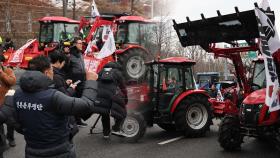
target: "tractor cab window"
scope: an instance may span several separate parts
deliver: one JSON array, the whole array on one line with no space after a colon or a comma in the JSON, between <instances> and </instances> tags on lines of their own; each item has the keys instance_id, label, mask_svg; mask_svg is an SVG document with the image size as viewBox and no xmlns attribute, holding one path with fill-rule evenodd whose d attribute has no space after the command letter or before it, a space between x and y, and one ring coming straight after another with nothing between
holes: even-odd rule
<instances>
[{"instance_id":1,"label":"tractor cab window","mask_svg":"<svg viewBox=\"0 0 280 158\"><path fill-rule=\"evenodd\" d=\"M54 29L54 25L51 23L42 23L40 27L40 35L39 39L40 43L51 43L53 40Z\"/></svg>"},{"instance_id":2,"label":"tractor cab window","mask_svg":"<svg viewBox=\"0 0 280 158\"><path fill-rule=\"evenodd\" d=\"M58 42L62 40L73 40L74 36L74 34L77 32L74 30L77 30L79 26L77 25L79 24L74 24L58 23L54 23L54 40L52 41L57 42Z\"/></svg>"},{"instance_id":3,"label":"tractor cab window","mask_svg":"<svg viewBox=\"0 0 280 158\"><path fill-rule=\"evenodd\" d=\"M140 25L140 42L141 46L142 46L148 49L148 50L152 49L155 45L155 43L152 43L156 41L156 39L153 39L157 36L155 35L156 31L156 25L153 23L143 23L141 24Z\"/></svg>"},{"instance_id":4,"label":"tractor cab window","mask_svg":"<svg viewBox=\"0 0 280 158\"><path fill-rule=\"evenodd\" d=\"M160 72L160 87L161 91L166 92L166 91L169 92L174 93L183 85L182 78L182 70L177 68L169 67L162 67L161 71Z\"/></svg>"},{"instance_id":5,"label":"tractor cab window","mask_svg":"<svg viewBox=\"0 0 280 158\"><path fill-rule=\"evenodd\" d=\"M185 68L185 75L186 89L195 89L194 81L193 77L192 70L191 68L187 68L186 70Z\"/></svg>"},{"instance_id":6,"label":"tractor cab window","mask_svg":"<svg viewBox=\"0 0 280 158\"><path fill-rule=\"evenodd\" d=\"M149 78L150 78L150 87L154 87L152 88L157 89L158 77L159 73L158 69L158 65L152 65L152 69L151 67Z\"/></svg>"},{"instance_id":7,"label":"tractor cab window","mask_svg":"<svg viewBox=\"0 0 280 158\"><path fill-rule=\"evenodd\" d=\"M139 40L140 34L139 27L139 23L129 23L128 26L128 30L129 30L128 32L127 43L135 44L139 44L140 42L140 38Z\"/></svg>"},{"instance_id":8,"label":"tractor cab window","mask_svg":"<svg viewBox=\"0 0 280 158\"><path fill-rule=\"evenodd\" d=\"M119 26L118 24L117 34L116 32L116 36L115 40L116 38L116 43L120 43L121 44L126 42L126 39L128 27L126 24L120 24Z\"/></svg>"},{"instance_id":9,"label":"tractor cab window","mask_svg":"<svg viewBox=\"0 0 280 158\"><path fill-rule=\"evenodd\" d=\"M257 86L259 88L265 88L266 86L266 81L265 70L265 66L263 62L256 62L255 65L254 73L253 75L252 86Z\"/></svg>"}]
</instances>

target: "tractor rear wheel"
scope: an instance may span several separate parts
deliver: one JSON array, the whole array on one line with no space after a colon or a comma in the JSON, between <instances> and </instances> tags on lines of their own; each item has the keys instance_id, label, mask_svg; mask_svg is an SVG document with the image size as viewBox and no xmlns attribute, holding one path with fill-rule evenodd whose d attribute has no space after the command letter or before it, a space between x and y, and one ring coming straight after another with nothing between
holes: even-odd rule
<instances>
[{"instance_id":1,"label":"tractor rear wheel","mask_svg":"<svg viewBox=\"0 0 280 158\"><path fill-rule=\"evenodd\" d=\"M243 137L240 132L240 126L239 119L236 117L230 116L226 116L222 121L219 128L219 135L218 140L220 144L221 147L228 151L233 151L239 149L243 141Z\"/></svg>"},{"instance_id":2,"label":"tractor rear wheel","mask_svg":"<svg viewBox=\"0 0 280 158\"><path fill-rule=\"evenodd\" d=\"M145 63L147 59L147 54L144 50L137 48L133 48L124 53L120 55L119 56L118 62L123 66L123 73L125 77L126 81L134 80L141 81L143 80L146 72L146 68Z\"/></svg>"},{"instance_id":3,"label":"tractor rear wheel","mask_svg":"<svg viewBox=\"0 0 280 158\"><path fill-rule=\"evenodd\" d=\"M124 134L125 138L125 142L126 141L130 143L133 143L138 141L139 139L143 137L146 131L146 122L143 117L142 114L138 113L129 113L123 123L121 129Z\"/></svg>"},{"instance_id":4,"label":"tractor rear wheel","mask_svg":"<svg viewBox=\"0 0 280 158\"><path fill-rule=\"evenodd\" d=\"M177 108L175 112L175 122L177 130L178 130L183 132L185 136L190 137L199 137L205 135L206 131L209 130L209 129L211 122L210 104L207 97L199 95L191 95L193 96L189 96L182 101L181 102Z\"/></svg>"},{"instance_id":5,"label":"tractor rear wheel","mask_svg":"<svg viewBox=\"0 0 280 158\"><path fill-rule=\"evenodd\" d=\"M163 129L167 131L168 132L172 132L176 131L176 127L175 124L171 124L159 123L158 126Z\"/></svg>"}]
</instances>

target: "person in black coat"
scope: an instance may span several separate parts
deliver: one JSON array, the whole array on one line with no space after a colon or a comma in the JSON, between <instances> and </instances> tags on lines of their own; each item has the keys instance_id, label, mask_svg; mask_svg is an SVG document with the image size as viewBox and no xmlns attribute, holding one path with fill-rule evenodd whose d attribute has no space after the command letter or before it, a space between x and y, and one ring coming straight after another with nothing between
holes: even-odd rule
<instances>
[{"instance_id":1,"label":"person in black coat","mask_svg":"<svg viewBox=\"0 0 280 158\"><path fill-rule=\"evenodd\" d=\"M70 130L67 125L68 123L68 116L75 115L82 117L87 116L93 112L94 103L97 93L97 81L98 75L95 73L87 73L87 79L85 82L84 89L81 98L70 97L54 89L53 82L53 70L48 59L43 56L39 56L29 61L28 70L20 77L20 88L17 89L13 97L16 119L24 136L26 142L25 153L26 158L34 157L38 158L42 157L47 158L75 158L76 156L73 143L69 140L70 136Z\"/></svg>"},{"instance_id":2,"label":"person in black coat","mask_svg":"<svg viewBox=\"0 0 280 158\"><path fill-rule=\"evenodd\" d=\"M111 132L110 127L110 114L114 119L115 117L115 124L112 128L112 129L115 135L116 134L121 135L120 128L121 125L126 116L127 112L126 112L127 96L127 92L126 88L125 81L122 74L121 67L118 63L114 62L109 62L111 63L106 64L99 74L100 78L98 80L98 92L96 102L98 102L95 107L96 111L98 111L103 114L102 117L103 132L104 138L109 138L110 132Z\"/></svg>"},{"instance_id":3,"label":"person in black coat","mask_svg":"<svg viewBox=\"0 0 280 158\"><path fill-rule=\"evenodd\" d=\"M84 60L82 52L83 43L81 39L76 37L73 42L73 48L72 46L70 50L70 54L69 61L67 71L67 76L74 82L79 81L81 82L77 85L76 90L75 96L77 97L81 97L84 84L86 78L86 74ZM76 121L78 125L78 126L83 127L87 126L87 124L83 122L82 122L81 118L77 117L76 116Z\"/></svg>"},{"instance_id":4,"label":"person in black coat","mask_svg":"<svg viewBox=\"0 0 280 158\"><path fill-rule=\"evenodd\" d=\"M49 56L54 73L53 80L55 85L55 89L71 97L74 96L75 92L75 89L77 85L73 84L72 85L72 80L68 79L66 81L66 76L63 70L62 69L64 66L66 62L66 55L57 51L54 52L49 55ZM69 123L68 125L71 130L70 135L70 140L72 140L72 139L79 131L78 127L76 123L75 118L74 116L70 116L69 119Z\"/></svg>"}]
</instances>

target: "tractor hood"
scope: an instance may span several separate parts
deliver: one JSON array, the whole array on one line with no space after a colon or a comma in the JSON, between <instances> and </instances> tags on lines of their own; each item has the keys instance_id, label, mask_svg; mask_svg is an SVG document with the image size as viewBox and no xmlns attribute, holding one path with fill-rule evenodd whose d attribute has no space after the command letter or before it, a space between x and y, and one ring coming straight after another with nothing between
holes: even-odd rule
<instances>
[{"instance_id":1,"label":"tractor hood","mask_svg":"<svg viewBox=\"0 0 280 158\"><path fill-rule=\"evenodd\" d=\"M266 92L266 88L258 90L257 90L253 92L246 97L243 102L243 104L251 105L258 104L264 104L265 102Z\"/></svg>"}]
</instances>

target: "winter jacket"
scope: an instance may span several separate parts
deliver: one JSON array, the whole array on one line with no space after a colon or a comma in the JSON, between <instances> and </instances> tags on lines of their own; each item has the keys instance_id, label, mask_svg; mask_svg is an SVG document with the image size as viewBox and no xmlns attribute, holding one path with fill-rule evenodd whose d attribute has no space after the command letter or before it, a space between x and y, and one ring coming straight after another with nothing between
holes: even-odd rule
<instances>
[{"instance_id":1,"label":"winter jacket","mask_svg":"<svg viewBox=\"0 0 280 158\"><path fill-rule=\"evenodd\" d=\"M84 60L82 53L75 47L72 47L70 50L70 59L68 69L68 75L74 82L78 80L83 81L87 80L86 79L86 73L85 69Z\"/></svg>"},{"instance_id":2,"label":"winter jacket","mask_svg":"<svg viewBox=\"0 0 280 158\"><path fill-rule=\"evenodd\" d=\"M74 89L68 86L65 79L66 78L64 73L63 73L57 68L53 67L54 77L53 76L53 81L55 85L55 89L56 89L69 96L73 96L75 92Z\"/></svg>"},{"instance_id":3,"label":"winter jacket","mask_svg":"<svg viewBox=\"0 0 280 158\"><path fill-rule=\"evenodd\" d=\"M84 90L81 98L70 97L54 89L53 82L46 76L42 73L37 71L26 71L22 76L20 80L20 89L16 90L14 97L14 106L16 110L16 117L18 122L21 126L26 143L26 157L45 157L49 158L54 157L68 158L70 153L71 144L69 144L69 138L70 130L68 126L68 115L74 115L83 116L93 112L94 103L97 93L97 81L86 81Z\"/></svg>"},{"instance_id":4,"label":"winter jacket","mask_svg":"<svg viewBox=\"0 0 280 158\"><path fill-rule=\"evenodd\" d=\"M55 89L56 89L61 92L69 96L74 96L75 92L75 90L67 85L66 82L65 77L66 79L65 75L62 70L55 67L53 67L54 75L53 80L55 85ZM68 119L68 125L70 129L70 140L72 140L72 139L79 131L78 127L76 123L75 118L74 116L69 116Z\"/></svg>"},{"instance_id":5,"label":"winter jacket","mask_svg":"<svg viewBox=\"0 0 280 158\"><path fill-rule=\"evenodd\" d=\"M123 119L125 118L127 113L126 112L127 96L127 92L124 79L121 72L121 66L118 64L114 62L109 62L111 63L106 64L99 74L98 85L98 92L96 101L96 105L94 109L94 111L102 114L111 114L111 116L117 119ZM102 79L102 75L105 71L106 68L111 68L112 74L113 82Z\"/></svg>"},{"instance_id":6,"label":"winter jacket","mask_svg":"<svg viewBox=\"0 0 280 158\"><path fill-rule=\"evenodd\" d=\"M16 78L14 73L12 69L8 68L1 67L3 71L2 74L0 71L0 107L3 104L5 95L12 86L16 84Z\"/></svg>"}]
</instances>

